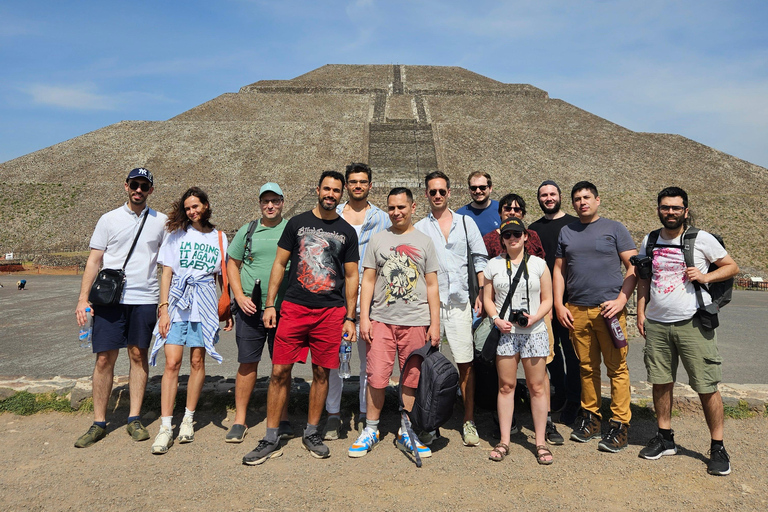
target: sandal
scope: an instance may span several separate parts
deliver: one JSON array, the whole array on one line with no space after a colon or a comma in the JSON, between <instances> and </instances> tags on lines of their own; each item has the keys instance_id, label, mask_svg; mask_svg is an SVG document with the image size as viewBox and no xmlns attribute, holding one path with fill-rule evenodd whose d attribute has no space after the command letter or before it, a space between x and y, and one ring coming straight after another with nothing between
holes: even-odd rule
<instances>
[{"instance_id":1,"label":"sandal","mask_svg":"<svg viewBox=\"0 0 768 512\"><path fill-rule=\"evenodd\" d=\"M551 451L544 445L536 445L536 456L537 462L541 465L549 465L553 463L553 456ZM546 460L546 457L549 457L549 460Z\"/></svg>"},{"instance_id":2,"label":"sandal","mask_svg":"<svg viewBox=\"0 0 768 512\"><path fill-rule=\"evenodd\" d=\"M507 444L499 442L489 454L489 459L493 461L503 461L505 457L509 454L509 447Z\"/></svg>"}]
</instances>

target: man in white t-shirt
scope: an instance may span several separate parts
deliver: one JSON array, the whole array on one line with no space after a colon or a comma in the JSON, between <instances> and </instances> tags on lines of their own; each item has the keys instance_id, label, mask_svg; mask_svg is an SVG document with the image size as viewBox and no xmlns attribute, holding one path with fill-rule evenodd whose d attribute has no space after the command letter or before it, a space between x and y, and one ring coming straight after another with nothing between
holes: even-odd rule
<instances>
[{"instance_id":1,"label":"man in white t-shirt","mask_svg":"<svg viewBox=\"0 0 768 512\"><path fill-rule=\"evenodd\" d=\"M93 317L92 347L97 356L92 381L94 409L94 422L87 432L76 441L75 447L86 448L106 436L106 410L113 383L114 368L120 349L127 348L130 361L129 387L130 403L127 431L135 441L149 440L149 433L139 420L148 374L148 350L156 322L159 291L157 276L157 263L158 251L167 234L165 227L167 216L148 207L147 200L154 190L152 173L143 167L131 170L123 186L129 198L124 205L103 215L99 220L90 241L90 253L84 270L76 312L77 321L82 327ZM101 266L106 269L125 269L125 284L119 305L111 306L92 306L89 302L89 293ZM126 259L140 229L138 240L126 264Z\"/></svg>"},{"instance_id":2,"label":"man in white t-shirt","mask_svg":"<svg viewBox=\"0 0 768 512\"><path fill-rule=\"evenodd\" d=\"M705 284L724 281L738 273L739 267L713 235L699 230L694 240L693 255L694 266L687 267L683 252L684 235L687 229L688 217L688 198L685 191L677 187L667 187L658 194L658 215L663 227L658 231L646 236L641 246L640 257L650 257L650 277L641 272L641 278L638 282L637 323L640 333L646 338L645 361L649 381L653 386L653 397L659 432L640 452L639 457L652 460L678 453L671 428L671 412L673 392L679 358L686 370L691 386L699 395L711 437L710 459L707 473L715 475L727 475L731 471L729 457L723 445L723 404L718 388L722 375L715 330L704 327L697 314L698 302L695 282L699 284L704 305L713 303ZM655 237L657 232L659 236L648 251L649 239ZM708 273L709 266L713 263L719 268ZM637 261L642 272L642 260Z\"/></svg>"}]
</instances>

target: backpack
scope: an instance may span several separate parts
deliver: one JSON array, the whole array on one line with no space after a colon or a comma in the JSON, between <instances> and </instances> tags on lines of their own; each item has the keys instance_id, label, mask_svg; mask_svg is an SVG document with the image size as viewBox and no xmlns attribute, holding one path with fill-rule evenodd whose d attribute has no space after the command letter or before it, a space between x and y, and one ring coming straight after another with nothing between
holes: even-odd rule
<instances>
[{"instance_id":1,"label":"backpack","mask_svg":"<svg viewBox=\"0 0 768 512\"><path fill-rule=\"evenodd\" d=\"M251 252L252 242L252 237L255 230L258 226L258 220L252 220L249 224L248 230L245 238L244 249L243 261L250 256Z\"/></svg>"},{"instance_id":2,"label":"backpack","mask_svg":"<svg viewBox=\"0 0 768 512\"><path fill-rule=\"evenodd\" d=\"M459 379L459 374L456 368L438 349L427 342L424 347L413 351L407 358L401 370L399 390L400 400L401 421L403 429L407 431L410 438L415 439L413 428L423 431L434 431L449 420L453 413ZM412 412L405 412L402 397L402 392L406 369L412 357L422 357L420 372L421 371ZM416 449L414 455L417 467L421 467L421 460Z\"/></svg>"}]
</instances>

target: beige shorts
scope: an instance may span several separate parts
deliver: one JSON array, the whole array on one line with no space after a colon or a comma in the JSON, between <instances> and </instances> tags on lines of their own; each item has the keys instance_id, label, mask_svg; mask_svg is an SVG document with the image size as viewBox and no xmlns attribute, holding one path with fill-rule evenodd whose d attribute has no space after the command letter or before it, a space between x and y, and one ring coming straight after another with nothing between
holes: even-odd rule
<instances>
[{"instance_id":1,"label":"beige shorts","mask_svg":"<svg viewBox=\"0 0 768 512\"><path fill-rule=\"evenodd\" d=\"M442 340L447 341L456 364L473 362L474 356L474 347L472 329L472 310L469 303L454 305L448 306L441 304L440 311L440 333Z\"/></svg>"}]
</instances>

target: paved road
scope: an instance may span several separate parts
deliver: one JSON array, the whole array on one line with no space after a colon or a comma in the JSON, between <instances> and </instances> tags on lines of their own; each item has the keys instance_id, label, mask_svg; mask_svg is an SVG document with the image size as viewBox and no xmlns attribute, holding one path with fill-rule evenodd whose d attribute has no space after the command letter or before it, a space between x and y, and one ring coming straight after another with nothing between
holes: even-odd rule
<instances>
[{"instance_id":1,"label":"paved road","mask_svg":"<svg viewBox=\"0 0 768 512\"><path fill-rule=\"evenodd\" d=\"M80 276L53 276L32 274L24 277L28 280L25 292L16 290L17 275L2 275L0 281L5 286L0 289L0 376L27 376L33 378L49 378L57 375L77 377L89 376L93 372L94 356L89 350L79 348L77 341L77 328L73 312L79 290ZM723 382L746 384L768 384L768 337L764 323L768 320L768 293L735 291L733 302L722 311L718 339L723 361ZM225 361L220 365L207 359L207 374L234 378L237 368L234 334L222 332L218 348ZM630 340L629 367L632 381L646 380L642 356L643 338ZM123 353L118 360L115 374L128 375L128 357ZM305 365L297 365L293 376L309 378L312 371ZM150 375L162 375L162 356L158 367L150 369ZM265 360L259 374L268 373L268 357L265 352ZM682 366L679 381L688 382ZM353 349L353 366L357 365L357 351ZM189 372L186 360L181 373Z\"/></svg>"}]
</instances>

